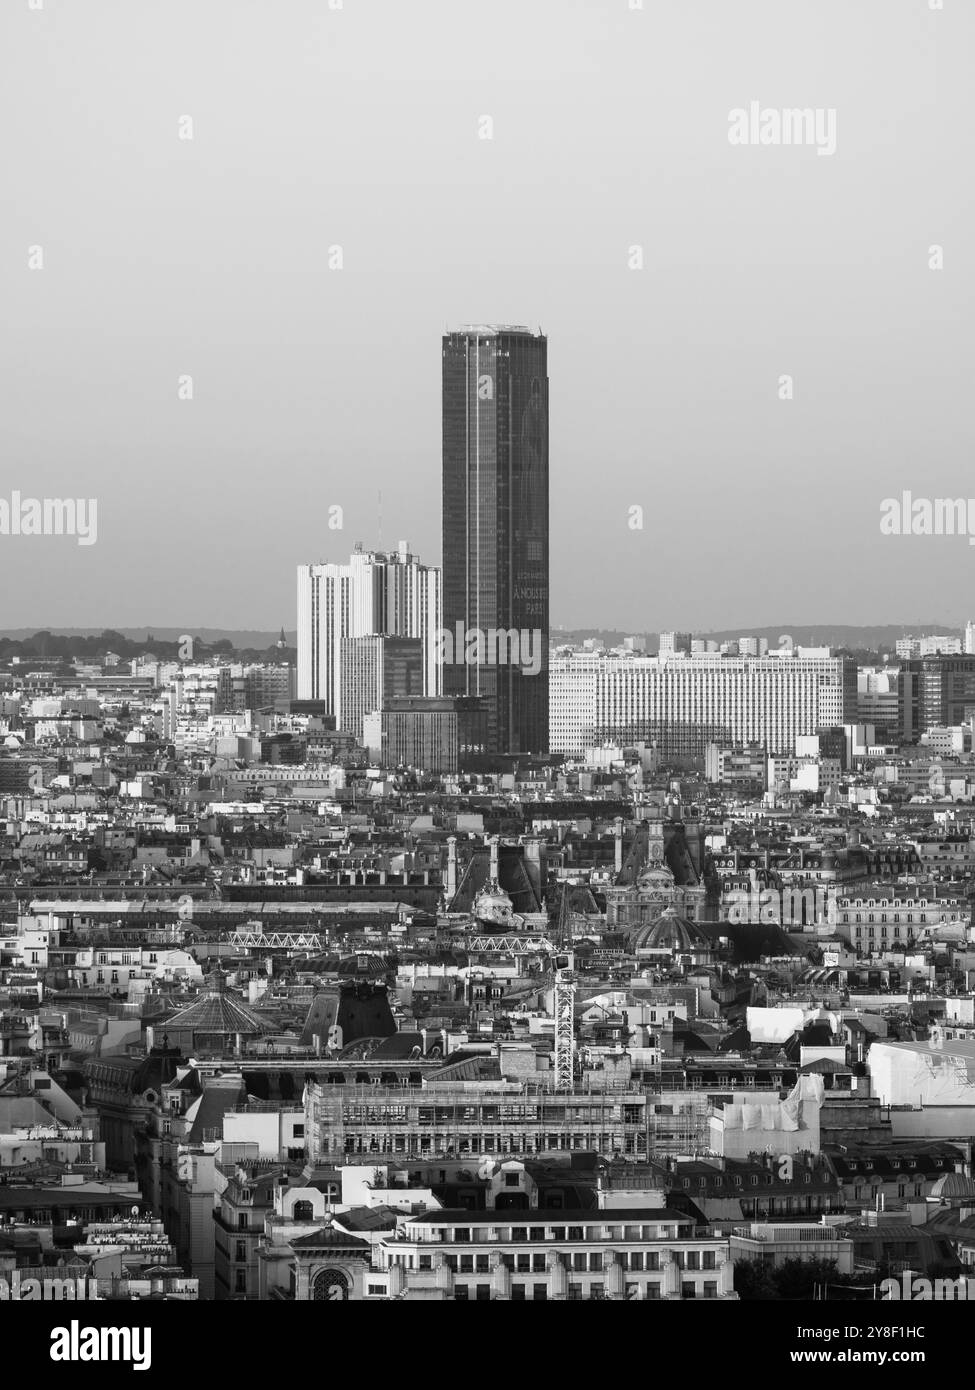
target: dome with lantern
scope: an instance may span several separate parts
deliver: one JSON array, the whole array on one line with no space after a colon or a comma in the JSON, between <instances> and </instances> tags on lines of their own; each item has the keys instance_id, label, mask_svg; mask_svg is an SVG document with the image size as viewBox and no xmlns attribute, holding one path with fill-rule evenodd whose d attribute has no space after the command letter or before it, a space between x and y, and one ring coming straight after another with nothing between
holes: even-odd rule
<instances>
[{"instance_id":1,"label":"dome with lantern","mask_svg":"<svg viewBox=\"0 0 975 1390\"><path fill-rule=\"evenodd\" d=\"M693 956L698 957L711 956L713 945L711 939L701 927L672 908L667 908L653 921L639 928L634 934L632 940L632 950L644 950L669 951L673 956Z\"/></svg>"}]
</instances>

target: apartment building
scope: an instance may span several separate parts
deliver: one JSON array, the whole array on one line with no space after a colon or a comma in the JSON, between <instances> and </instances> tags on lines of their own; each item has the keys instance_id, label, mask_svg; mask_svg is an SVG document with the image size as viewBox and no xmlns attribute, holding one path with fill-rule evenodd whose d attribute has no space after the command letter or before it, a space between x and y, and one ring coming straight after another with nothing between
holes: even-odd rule
<instances>
[{"instance_id":1,"label":"apartment building","mask_svg":"<svg viewBox=\"0 0 975 1390\"><path fill-rule=\"evenodd\" d=\"M702 653L661 658L569 656L552 661L552 751L579 757L585 747L609 741L655 745L661 756L674 761L703 762L709 743L727 747L761 745L769 755L794 753L796 737L852 722L857 709L856 666L850 659L819 655L736 657Z\"/></svg>"},{"instance_id":2,"label":"apartment building","mask_svg":"<svg viewBox=\"0 0 975 1390\"><path fill-rule=\"evenodd\" d=\"M536 1155L566 1151L591 1151L645 1156L647 1152L647 1098L643 1093L558 1092L548 1089L548 1073L542 1073L535 1089L501 1082L489 1089L441 1084L426 1089L346 1086L313 1082L306 1091L306 1134L309 1158L313 1163L361 1160L363 1156L416 1158L473 1155Z\"/></svg>"},{"instance_id":3,"label":"apartment building","mask_svg":"<svg viewBox=\"0 0 975 1390\"><path fill-rule=\"evenodd\" d=\"M273 1212L275 1191L282 1181L286 1182L285 1169L271 1160L245 1160L225 1167L226 1184L213 1211L214 1230L214 1289L217 1300L257 1298L259 1290L259 1256L264 1237L265 1218Z\"/></svg>"},{"instance_id":4,"label":"apartment building","mask_svg":"<svg viewBox=\"0 0 975 1390\"><path fill-rule=\"evenodd\" d=\"M422 694L440 694L442 668L438 660L437 636L441 621L441 569L423 564L410 551L408 542L401 542L396 553L368 552L358 546L347 564L328 563L299 566L297 574L297 698L323 702L326 713L341 715L341 640L348 638L383 636L419 639L422 645Z\"/></svg>"},{"instance_id":5,"label":"apartment building","mask_svg":"<svg viewBox=\"0 0 975 1390\"><path fill-rule=\"evenodd\" d=\"M394 1240L383 1240L374 1251L374 1266L365 1277L365 1299L398 1297L422 1290L430 1296L456 1301L643 1300L735 1299L729 1240L707 1234L686 1215L667 1209L642 1207L512 1214L501 1211L430 1211L402 1223Z\"/></svg>"},{"instance_id":6,"label":"apartment building","mask_svg":"<svg viewBox=\"0 0 975 1390\"><path fill-rule=\"evenodd\" d=\"M936 926L948 924L964 925L968 922L970 913L967 901L960 898L939 895L933 887L918 885L912 889L896 889L889 885L878 886L873 890L837 894L834 908L836 933L860 950L880 949L904 944Z\"/></svg>"}]
</instances>

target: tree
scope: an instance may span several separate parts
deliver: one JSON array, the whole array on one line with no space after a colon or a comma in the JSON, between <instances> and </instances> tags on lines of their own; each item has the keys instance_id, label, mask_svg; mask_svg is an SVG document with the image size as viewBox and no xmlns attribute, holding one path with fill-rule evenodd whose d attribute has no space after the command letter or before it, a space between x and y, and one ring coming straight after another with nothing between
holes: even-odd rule
<instances>
[{"instance_id":1,"label":"tree","mask_svg":"<svg viewBox=\"0 0 975 1390\"><path fill-rule=\"evenodd\" d=\"M840 1284L846 1281L838 1273L835 1260L806 1260L795 1258L784 1261L774 1272L774 1281L778 1298L785 1300L812 1300L816 1285L822 1283Z\"/></svg>"},{"instance_id":2,"label":"tree","mask_svg":"<svg viewBox=\"0 0 975 1390\"><path fill-rule=\"evenodd\" d=\"M734 1288L741 1300L773 1300L778 1297L772 1276L774 1272L760 1260L735 1261L734 1268Z\"/></svg>"},{"instance_id":3,"label":"tree","mask_svg":"<svg viewBox=\"0 0 975 1390\"><path fill-rule=\"evenodd\" d=\"M775 1267L764 1264L761 1260L737 1261L734 1267L734 1287L741 1300L812 1301L817 1284L845 1285L850 1282L849 1277L839 1274L835 1260L807 1260L792 1258Z\"/></svg>"}]
</instances>

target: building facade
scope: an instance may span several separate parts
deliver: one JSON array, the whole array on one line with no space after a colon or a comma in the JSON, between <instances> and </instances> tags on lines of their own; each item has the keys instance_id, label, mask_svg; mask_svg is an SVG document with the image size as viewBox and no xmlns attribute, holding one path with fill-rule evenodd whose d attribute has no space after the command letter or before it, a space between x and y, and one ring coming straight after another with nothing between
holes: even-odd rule
<instances>
[{"instance_id":1,"label":"building facade","mask_svg":"<svg viewBox=\"0 0 975 1390\"><path fill-rule=\"evenodd\" d=\"M440 694L440 668L437 637L441 622L441 573L438 568L422 564L403 541L396 552L367 552L358 547L347 564L325 563L297 567L297 699L323 701L326 713L341 717L341 644L344 639L373 636L383 636L419 639L422 649L422 694Z\"/></svg>"},{"instance_id":2,"label":"building facade","mask_svg":"<svg viewBox=\"0 0 975 1390\"><path fill-rule=\"evenodd\" d=\"M965 926L971 914L968 902L959 896L938 895L936 887L918 885L913 892L891 886L885 889L878 885L873 891L844 893L835 898L835 923L837 934L852 944L860 952L907 945L935 927L948 925Z\"/></svg>"},{"instance_id":3,"label":"building facade","mask_svg":"<svg viewBox=\"0 0 975 1390\"><path fill-rule=\"evenodd\" d=\"M366 715L382 710L389 699L422 696L424 683L422 642L418 639L381 636L352 637L341 641L340 703L339 728L362 743Z\"/></svg>"},{"instance_id":4,"label":"building facade","mask_svg":"<svg viewBox=\"0 0 975 1390\"><path fill-rule=\"evenodd\" d=\"M548 675L549 606L547 338L523 327L473 326L446 335L443 340L443 618L447 632L519 634L521 651L492 662L490 650L477 652L475 661L455 649L443 669L443 693L486 698L488 708L490 752L545 753L549 746ZM525 658L526 639L539 658L537 671Z\"/></svg>"},{"instance_id":5,"label":"building facade","mask_svg":"<svg viewBox=\"0 0 975 1390\"><path fill-rule=\"evenodd\" d=\"M900 737L906 741L916 741L927 728L955 726L969 722L975 709L975 656L956 655L921 658L904 661L901 669L899 695Z\"/></svg>"},{"instance_id":6,"label":"building facade","mask_svg":"<svg viewBox=\"0 0 975 1390\"><path fill-rule=\"evenodd\" d=\"M487 709L483 698L461 697L392 697L386 699L383 710L365 717L363 740L371 758L383 767L415 767L433 775L457 773L487 751Z\"/></svg>"},{"instance_id":7,"label":"building facade","mask_svg":"<svg viewBox=\"0 0 975 1390\"><path fill-rule=\"evenodd\" d=\"M856 664L848 658L800 656L752 658L702 654L689 657L661 658L569 656L553 662L553 727L557 732L552 751L579 756L585 747L610 741L655 744L661 756L674 761L704 761L709 743L724 746L760 745L769 754L793 755L796 737L853 722L857 701Z\"/></svg>"},{"instance_id":8,"label":"building facade","mask_svg":"<svg viewBox=\"0 0 975 1390\"><path fill-rule=\"evenodd\" d=\"M374 1253L375 1266L365 1278L365 1298L390 1298L425 1289L434 1297L456 1301L539 1301L735 1299L729 1240L696 1229L692 1219L669 1209L622 1208L597 1211L532 1212L518 1219L505 1212L431 1211L403 1223L395 1240L383 1240Z\"/></svg>"},{"instance_id":9,"label":"building facade","mask_svg":"<svg viewBox=\"0 0 975 1390\"><path fill-rule=\"evenodd\" d=\"M435 1093L413 1088L351 1087L316 1082L306 1087L306 1133L309 1159L312 1163L355 1161L361 1156L419 1158L437 1155L534 1155L576 1150L645 1157L647 1153L647 1097L641 1091L612 1094L548 1091L544 1094L523 1094L517 1085L503 1086L493 1093L444 1086Z\"/></svg>"}]
</instances>

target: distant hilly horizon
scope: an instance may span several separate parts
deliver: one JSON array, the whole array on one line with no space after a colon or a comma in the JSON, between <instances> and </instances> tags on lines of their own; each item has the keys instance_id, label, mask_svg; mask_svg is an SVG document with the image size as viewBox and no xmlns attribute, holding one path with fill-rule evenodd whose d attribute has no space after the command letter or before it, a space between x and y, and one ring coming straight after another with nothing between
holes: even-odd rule
<instances>
[{"instance_id":1,"label":"distant hilly horizon","mask_svg":"<svg viewBox=\"0 0 975 1390\"><path fill-rule=\"evenodd\" d=\"M841 647L872 650L892 649L897 638L912 635L963 635L964 629L955 625L938 622L907 625L791 624L785 622L772 626L750 627L746 625L718 630L696 631L693 635L704 640L724 641L743 636L766 638L772 647L778 646L782 636L789 635L796 645ZM223 627L161 626L150 625L114 627L108 625L85 627L41 626L0 629L0 637L16 641L26 640L43 631L62 636L92 637L111 630L131 641L144 642L154 639L171 642L187 634L206 644L227 639L237 648L261 649L275 645L279 639L281 630L237 629ZM597 639L609 646L619 645L627 636L645 637L650 648L656 648L659 632L587 627L552 627L551 634L555 642ZM286 641L291 648L297 645L297 630L285 630Z\"/></svg>"},{"instance_id":2,"label":"distant hilly horizon","mask_svg":"<svg viewBox=\"0 0 975 1390\"><path fill-rule=\"evenodd\" d=\"M206 643L229 639L238 648L259 648L274 646L280 638L281 628L273 631L206 627L194 627L189 624L168 627L149 625L116 627L109 625L90 627L66 627L53 625L11 629L0 629L0 638L18 641L26 640L41 632L49 632L53 636L82 637L100 636L102 632L111 631L131 641L142 642L154 639L171 643L186 635ZM286 632L285 636L290 646L294 646L297 639L296 631Z\"/></svg>"},{"instance_id":3,"label":"distant hilly horizon","mask_svg":"<svg viewBox=\"0 0 975 1390\"><path fill-rule=\"evenodd\" d=\"M767 638L770 647L778 647L781 637L789 635L796 646L823 646L873 650L893 649L896 640L906 636L962 636L965 630L955 625L936 622L909 625L790 624L786 623L757 627L741 626L725 629L693 632L695 638L720 642L740 637ZM645 636L649 646L655 647L659 639L658 632L635 633L631 631L579 628L552 628L553 639L578 640L593 638L616 646L629 636Z\"/></svg>"}]
</instances>

